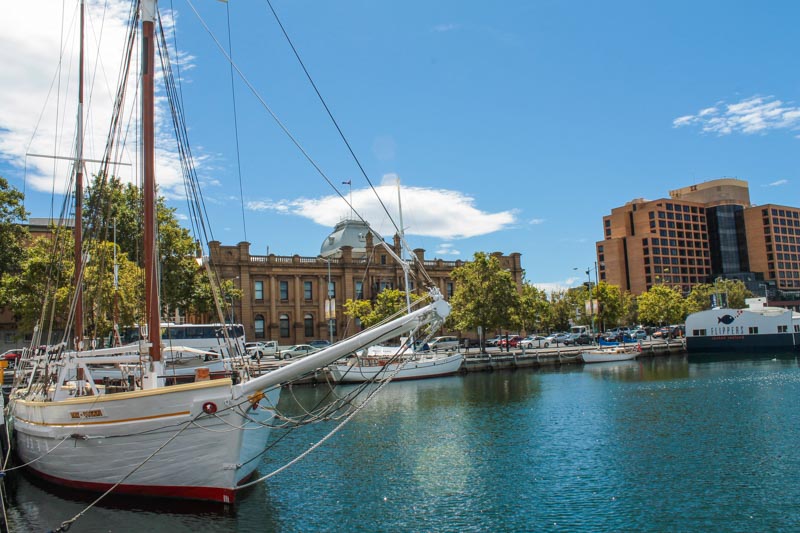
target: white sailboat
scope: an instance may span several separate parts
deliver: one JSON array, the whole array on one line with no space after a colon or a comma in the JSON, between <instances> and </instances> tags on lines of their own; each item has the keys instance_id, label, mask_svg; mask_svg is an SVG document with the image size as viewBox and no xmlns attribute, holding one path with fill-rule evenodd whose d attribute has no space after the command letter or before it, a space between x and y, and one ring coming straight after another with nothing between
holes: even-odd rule
<instances>
[{"instance_id":1,"label":"white sailboat","mask_svg":"<svg viewBox=\"0 0 800 533\"><path fill-rule=\"evenodd\" d=\"M409 314L359 334L267 374L253 378L244 366L236 376L168 386L161 340L155 244L155 181L153 107L156 0L140 1L142 65L141 81L145 218L145 283L149 337L135 345L101 349L86 347L77 339L72 350L62 346L47 353L30 353L21 365L6 413L14 428L13 446L21 462L33 472L55 483L91 490L227 502L234 502L238 487L253 474L265 449L282 384L325 366L354 351L424 327L438 327L449 313L449 305L437 294L433 302ZM100 365L135 365L142 370L126 387L110 387L94 379L90 370ZM80 268L75 269L80 287ZM82 333L76 328L74 338Z\"/></svg>"}]
</instances>

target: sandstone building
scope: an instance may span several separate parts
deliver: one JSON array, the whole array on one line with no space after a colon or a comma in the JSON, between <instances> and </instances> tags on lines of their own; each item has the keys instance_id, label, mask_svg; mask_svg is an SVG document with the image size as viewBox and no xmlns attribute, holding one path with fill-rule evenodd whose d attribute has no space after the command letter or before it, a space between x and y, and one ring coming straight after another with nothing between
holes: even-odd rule
<instances>
[{"instance_id":1,"label":"sandstone building","mask_svg":"<svg viewBox=\"0 0 800 533\"><path fill-rule=\"evenodd\" d=\"M346 299L373 299L385 288L405 289L403 270L391 254L400 255L400 239L396 236L390 246L392 253L379 243L367 225L360 221L344 220L338 224L322 244L319 256L312 257L264 255L250 255L250 243L242 242L234 246L225 246L216 241L210 243L210 263L223 279L230 279L243 293L241 300L234 300L232 321L244 324L247 339L275 339L282 345L302 343L315 339L337 340L358 330L361 326L349 322L342 309ZM420 260L412 265L413 276L408 288L423 293L419 268L421 262L430 279L447 299L455 288L450 275L453 269L463 265L463 261L445 261L441 259L426 259L424 249L417 249L412 252ZM517 286L521 288L523 275L519 252L506 255L496 252L502 266L512 274ZM326 299L335 301L335 317L327 318Z\"/></svg>"}]
</instances>

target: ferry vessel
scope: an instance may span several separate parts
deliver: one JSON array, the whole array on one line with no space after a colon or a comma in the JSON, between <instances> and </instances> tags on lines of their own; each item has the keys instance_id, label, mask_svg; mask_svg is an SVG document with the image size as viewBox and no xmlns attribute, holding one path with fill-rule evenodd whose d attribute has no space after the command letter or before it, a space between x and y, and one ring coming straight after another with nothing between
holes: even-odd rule
<instances>
[{"instance_id":1,"label":"ferry vessel","mask_svg":"<svg viewBox=\"0 0 800 533\"><path fill-rule=\"evenodd\" d=\"M691 314L686 318L686 348L689 353L706 352L745 352L754 353L778 350L796 350L800 344L800 313L784 308L767 306L766 297L746 299L748 307L742 309L716 308Z\"/></svg>"}]
</instances>

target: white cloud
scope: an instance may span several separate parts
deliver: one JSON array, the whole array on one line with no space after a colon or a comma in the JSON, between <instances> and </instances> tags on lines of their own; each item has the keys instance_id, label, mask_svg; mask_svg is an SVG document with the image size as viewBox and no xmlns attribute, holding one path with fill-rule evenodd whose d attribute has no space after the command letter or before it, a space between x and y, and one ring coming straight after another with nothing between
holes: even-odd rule
<instances>
[{"instance_id":1,"label":"white cloud","mask_svg":"<svg viewBox=\"0 0 800 533\"><path fill-rule=\"evenodd\" d=\"M448 24L440 24L433 27L433 31L439 33L453 31L461 27L457 24L450 23Z\"/></svg>"},{"instance_id":2,"label":"white cloud","mask_svg":"<svg viewBox=\"0 0 800 533\"><path fill-rule=\"evenodd\" d=\"M729 104L720 101L714 106L700 110L696 115L687 115L679 117L673 120L673 127L677 128L685 126L698 125L703 132L725 135L737 132L746 134L765 133L769 130L782 129L796 129L800 124L800 108L783 102L772 96L763 97L759 96L753 96L737 103Z\"/></svg>"},{"instance_id":3,"label":"white cloud","mask_svg":"<svg viewBox=\"0 0 800 533\"><path fill-rule=\"evenodd\" d=\"M434 253L438 256L458 256L462 253L459 250L455 249L453 243L442 243Z\"/></svg>"},{"instance_id":4,"label":"white cloud","mask_svg":"<svg viewBox=\"0 0 800 533\"><path fill-rule=\"evenodd\" d=\"M534 218L529 221L529 224L534 225L539 225L544 223L545 221L545 219L538 218Z\"/></svg>"},{"instance_id":5,"label":"white cloud","mask_svg":"<svg viewBox=\"0 0 800 533\"><path fill-rule=\"evenodd\" d=\"M62 1L42 0L35 2L18 2L6 5L0 23L0 99L4 104L0 110L0 157L10 165L26 169L27 186L35 190L63 192L68 185L71 166L69 161L25 156L29 153L70 158L75 154L77 102L78 27L79 14L76 8L64 13L62 30ZM84 155L85 159L101 159L106 143L126 28L129 3L121 0L88 0L86 6L86 56ZM157 157L156 165L161 193L168 197L179 197L184 194L178 155L174 147L174 135L167 133L171 121L163 94L156 99ZM136 132L132 118L137 116L138 103L131 101L122 113L123 134L129 145L112 155L115 160L129 165L110 169L113 173L125 181L134 181L136 170ZM161 14L167 31L173 26L168 11ZM99 164L87 163L87 173L91 175L99 171ZM128 95L138 94L131 83ZM191 61L191 57L183 55L182 61ZM60 37L64 33L63 51Z\"/></svg>"},{"instance_id":6,"label":"white cloud","mask_svg":"<svg viewBox=\"0 0 800 533\"><path fill-rule=\"evenodd\" d=\"M770 187L774 187L781 186L787 184L788 184L788 180L784 179L782 179L770 183L764 186Z\"/></svg>"},{"instance_id":7,"label":"white cloud","mask_svg":"<svg viewBox=\"0 0 800 533\"><path fill-rule=\"evenodd\" d=\"M513 210L490 213L475 208L475 199L457 191L418 187L401 187L404 226L406 234L447 239L457 239L489 234L505 229L516 222ZM320 198L306 198L251 201L247 203L247 208L254 211L270 211L304 217L324 226L331 227L344 218L352 216L346 202L339 196L332 195ZM352 190L352 199L354 207L375 230L385 237L390 237L396 230L370 188ZM388 173L376 189L394 221L399 224L397 194L397 175ZM349 199L348 191L341 191L345 198Z\"/></svg>"}]
</instances>

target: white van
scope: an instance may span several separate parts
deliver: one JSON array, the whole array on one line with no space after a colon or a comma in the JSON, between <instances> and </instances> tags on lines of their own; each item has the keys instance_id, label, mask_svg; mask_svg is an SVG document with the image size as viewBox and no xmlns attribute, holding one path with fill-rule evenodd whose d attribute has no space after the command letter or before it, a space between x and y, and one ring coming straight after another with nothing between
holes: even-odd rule
<instances>
[{"instance_id":1,"label":"white van","mask_svg":"<svg viewBox=\"0 0 800 533\"><path fill-rule=\"evenodd\" d=\"M435 338L428 343L430 350L435 350L457 349L459 345L459 341L458 337L452 336L441 336Z\"/></svg>"}]
</instances>

